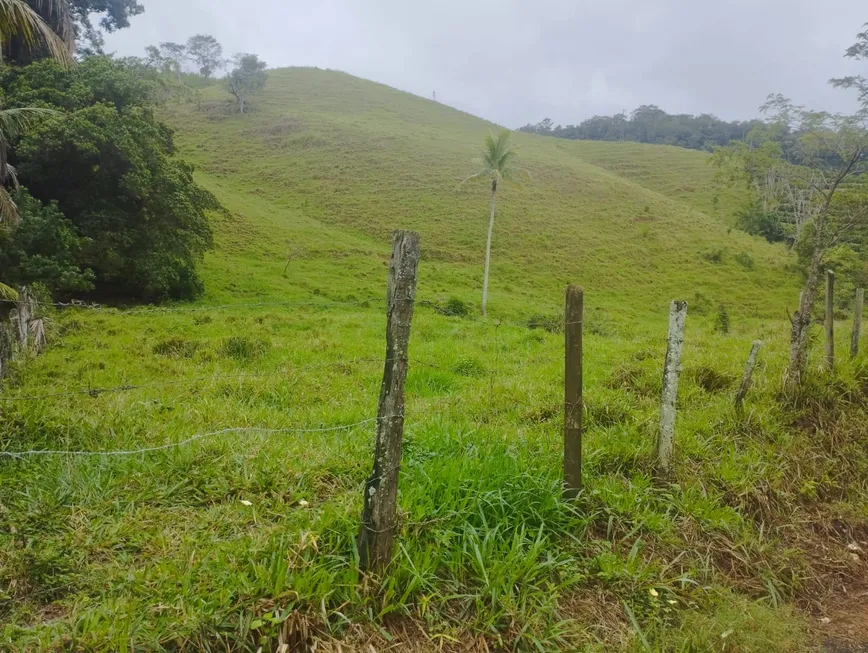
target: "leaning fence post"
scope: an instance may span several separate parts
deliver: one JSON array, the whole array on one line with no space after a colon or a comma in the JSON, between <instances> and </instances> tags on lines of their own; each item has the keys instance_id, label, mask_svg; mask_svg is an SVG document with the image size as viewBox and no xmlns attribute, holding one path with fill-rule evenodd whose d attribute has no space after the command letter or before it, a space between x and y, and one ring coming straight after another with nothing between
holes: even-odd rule
<instances>
[{"instance_id":1,"label":"leaning fence post","mask_svg":"<svg viewBox=\"0 0 868 653\"><path fill-rule=\"evenodd\" d=\"M864 288L857 288L855 297L853 331L852 329L850 354L852 359L857 357L859 348L859 343L861 336L862 313L863 309L864 293Z\"/></svg>"},{"instance_id":2,"label":"leaning fence post","mask_svg":"<svg viewBox=\"0 0 868 653\"><path fill-rule=\"evenodd\" d=\"M756 340L753 344L745 367L743 377L739 388L735 397L735 405L737 409L741 409L741 407L752 382L752 377L757 361L759 352L762 346L761 340Z\"/></svg>"},{"instance_id":3,"label":"leaning fence post","mask_svg":"<svg viewBox=\"0 0 868 653\"><path fill-rule=\"evenodd\" d=\"M583 314L583 289L570 284L566 292L565 327L565 400L564 423L564 497L574 498L582 488L582 424L583 402L582 392L583 356L582 340Z\"/></svg>"},{"instance_id":4,"label":"leaning fence post","mask_svg":"<svg viewBox=\"0 0 868 653\"><path fill-rule=\"evenodd\" d=\"M831 270L827 270L827 282L826 287L825 310L826 351L826 361L827 367L830 371L834 370L835 361L834 342L834 293L835 273Z\"/></svg>"},{"instance_id":5,"label":"leaning fence post","mask_svg":"<svg viewBox=\"0 0 868 653\"><path fill-rule=\"evenodd\" d=\"M673 449L674 427L676 412L676 403L682 356L687 309L687 302L675 300L670 305L669 330L663 380L660 422L657 445L659 466L662 472L668 473Z\"/></svg>"},{"instance_id":6,"label":"leaning fence post","mask_svg":"<svg viewBox=\"0 0 868 653\"><path fill-rule=\"evenodd\" d=\"M404 388L408 367L408 345L416 291L416 278L420 254L418 233L410 231L396 231L393 235L393 247L389 270L387 302L386 358L379 402L373 474L366 480L361 525L357 541L361 568L366 571L376 571L385 568L391 561L395 534L399 469L402 453L402 441L404 421Z\"/></svg>"}]
</instances>

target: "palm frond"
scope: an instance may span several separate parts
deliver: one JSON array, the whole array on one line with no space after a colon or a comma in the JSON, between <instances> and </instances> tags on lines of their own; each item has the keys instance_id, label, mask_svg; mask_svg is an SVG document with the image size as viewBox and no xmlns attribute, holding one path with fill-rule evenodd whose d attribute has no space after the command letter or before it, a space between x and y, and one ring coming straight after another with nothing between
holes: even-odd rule
<instances>
[{"instance_id":1,"label":"palm frond","mask_svg":"<svg viewBox=\"0 0 868 653\"><path fill-rule=\"evenodd\" d=\"M25 107L0 110L0 133L2 133L5 139L15 138L31 127L38 120L44 117L61 114L57 110L45 108Z\"/></svg>"},{"instance_id":2,"label":"palm frond","mask_svg":"<svg viewBox=\"0 0 868 653\"><path fill-rule=\"evenodd\" d=\"M511 141L511 131L504 129L496 135L490 131L485 138L483 147L481 151L483 166L489 176L498 181L504 178L511 178L515 172L514 164L518 154L517 148Z\"/></svg>"},{"instance_id":3,"label":"palm frond","mask_svg":"<svg viewBox=\"0 0 868 653\"><path fill-rule=\"evenodd\" d=\"M0 299L8 301L18 301L18 293L11 287L0 282Z\"/></svg>"},{"instance_id":4,"label":"palm frond","mask_svg":"<svg viewBox=\"0 0 868 653\"><path fill-rule=\"evenodd\" d=\"M68 3L63 0L37 0L37 8L45 7L58 21L58 32L54 31L38 13L23 0L0 0L0 38L5 44L14 36L19 36L26 47L31 49L43 44L51 57L65 65L73 63L72 51L74 40L74 28Z\"/></svg>"},{"instance_id":5,"label":"palm frond","mask_svg":"<svg viewBox=\"0 0 868 653\"><path fill-rule=\"evenodd\" d=\"M41 13L44 9L49 18L50 26L63 42L67 50L70 54L74 53L76 35L75 30L75 18L69 0L33 0L36 10Z\"/></svg>"},{"instance_id":6,"label":"palm frond","mask_svg":"<svg viewBox=\"0 0 868 653\"><path fill-rule=\"evenodd\" d=\"M8 164L6 164L6 179L11 181L14 189L16 193L19 192L21 187L18 179L17 170L15 167Z\"/></svg>"},{"instance_id":7,"label":"palm frond","mask_svg":"<svg viewBox=\"0 0 868 653\"><path fill-rule=\"evenodd\" d=\"M16 204L6 188L0 186L0 223L17 224L20 218L17 205Z\"/></svg>"}]
</instances>

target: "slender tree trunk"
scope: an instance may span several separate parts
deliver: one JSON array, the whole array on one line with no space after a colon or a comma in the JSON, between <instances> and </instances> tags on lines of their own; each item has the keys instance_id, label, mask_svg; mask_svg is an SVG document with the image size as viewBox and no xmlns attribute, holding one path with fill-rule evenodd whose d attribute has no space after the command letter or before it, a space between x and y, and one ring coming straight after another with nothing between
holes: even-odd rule
<instances>
[{"instance_id":1,"label":"slender tree trunk","mask_svg":"<svg viewBox=\"0 0 868 653\"><path fill-rule=\"evenodd\" d=\"M496 209L497 179L492 180L492 190L490 210L490 219L487 242L483 289L482 306L482 313L483 317L487 317L487 306L489 279L490 263L491 249Z\"/></svg>"},{"instance_id":2,"label":"slender tree trunk","mask_svg":"<svg viewBox=\"0 0 868 653\"><path fill-rule=\"evenodd\" d=\"M244 98L240 97L239 99L240 111L241 114L244 114L245 104Z\"/></svg>"},{"instance_id":3,"label":"slender tree trunk","mask_svg":"<svg viewBox=\"0 0 868 653\"><path fill-rule=\"evenodd\" d=\"M791 389L797 387L802 381L807 365L807 358L811 321L819 283L824 249L822 235L824 224L818 220L815 225L814 250L811 261L808 278L804 289L801 295L799 308L793 316L792 323L789 364L786 379L786 386Z\"/></svg>"}]
</instances>

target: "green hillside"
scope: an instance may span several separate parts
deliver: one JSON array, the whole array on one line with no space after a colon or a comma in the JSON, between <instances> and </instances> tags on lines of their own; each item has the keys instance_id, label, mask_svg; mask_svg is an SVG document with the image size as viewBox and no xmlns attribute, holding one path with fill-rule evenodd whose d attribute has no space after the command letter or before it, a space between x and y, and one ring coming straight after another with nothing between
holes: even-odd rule
<instances>
[{"instance_id":1,"label":"green hillside","mask_svg":"<svg viewBox=\"0 0 868 653\"><path fill-rule=\"evenodd\" d=\"M487 225L488 189L485 182L458 184L474 171L475 152L491 124L445 106L341 73L306 68L272 71L269 87L248 116L229 115L223 91L206 91L201 104L172 110L169 121L177 126L184 153L199 165L201 182L216 193L236 215L221 229L225 243L209 261L209 266L222 266L230 253L253 256L263 274L279 275L289 248L311 249L310 258L321 259L319 248L363 254L350 264L365 267L364 251L383 247L392 228L408 228L420 231L430 277L420 291L426 300L453 294L477 303ZM558 306L563 286L572 281L588 286L592 305L622 316L661 312L674 296L706 295L713 304L725 301L736 314L778 317L797 291L796 278L785 269L790 261L784 250L728 228L728 214L713 211L712 197L720 193L703 153L668 147L577 142L515 134L530 181L508 185L501 191L493 254L492 306L496 316ZM349 295L380 290L358 278L331 291ZM755 263L750 270L735 259L746 254ZM722 251L722 262L716 263L703 256ZM734 200L730 191L721 205L732 209ZM346 260L336 267L346 272Z\"/></svg>"},{"instance_id":2,"label":"green hillside","mask_svg":"<svg viewBox=\"0 0 868 653\"><path fill-rule=\"evenodd\" d=\"M810 651L822 640L816 615L830 615L829 630L860 609L866 563L848 547L868 534L867 359L840 357L835 378L822 371L820 346L812 350L811 381L796 397L779 392L788 351L785 309L798 295L799 277L786 250L728 228L736 196L716 189L704 154L666 147L573 142L516 133L531 181L503 187L495 235L489 320L478 318L489 198L486 183L458 184L474 170L474 151L492 124L441 105L338 72L292 69L271 71L267 89L241 117L222 88L205 88L198 103L165 106L163 116L177 131L180 155L198 164L197 180L217 195L228 211L214 216L216 246L202 265L206 295L196 303L129 309L82 307L51 312L49 350L18 365L0 396L0 455L0 490L0 649L14 651L287 651L487 651ZM384 348L384 299L391 230L418 229L423 251L411 339L396 556L385 575L360 574L356 546L364 483L370 471ZM584 363L584 491L576 501L563 501L563 293L570 281L586 288ZM671 477L661 477L654 462L668 306L673 297L690 301ZM732 401L751 342L765 342L744 412L735 412ZM466 302L467 316L444 310L450 298ZM846 351L849 332L840 322L837 351ZM722 329L721 303L731 321Z\"/></svg>"}]
</instances>

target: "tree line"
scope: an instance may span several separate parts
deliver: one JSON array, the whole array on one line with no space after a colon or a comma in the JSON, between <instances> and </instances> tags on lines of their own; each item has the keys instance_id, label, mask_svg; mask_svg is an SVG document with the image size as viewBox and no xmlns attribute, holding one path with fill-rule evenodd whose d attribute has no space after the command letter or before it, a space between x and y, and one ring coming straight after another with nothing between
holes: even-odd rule
<instances>
[{"instance_id":1,"label":"tree line","mask_svg":"<svg viewBox=\"0 0 868 653\"><path fill-rule=\"evenodd\" d=\"M548 118L534 125L530 124L521 127L518 131L575 140L622 141L670 145L711 152L716 146L725 146L734 141L743 140L761 121L757 120L728 122L709 114L694 115L686 114L669 114L655 105L642 105L629 114L624 112L611 116L594 116L577 125L557 126Z\"/></svg>"}]
</instances>

